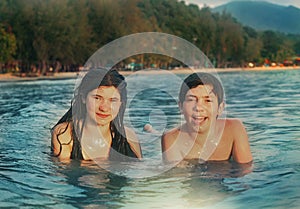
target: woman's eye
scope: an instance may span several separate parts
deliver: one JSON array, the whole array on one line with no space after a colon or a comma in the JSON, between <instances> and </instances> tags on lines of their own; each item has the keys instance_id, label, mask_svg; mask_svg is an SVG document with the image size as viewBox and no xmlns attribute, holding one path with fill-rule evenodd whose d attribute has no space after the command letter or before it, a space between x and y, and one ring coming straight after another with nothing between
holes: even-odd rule
<instances>
[{"instance_id":1,"label":"woman's eye","mask_svg":"<svg viewBox=\"0 0 300 209\"><path fill-rule=\"evenodd\" d=\"M102 98L98 96L94 96L93 98L98 101L101 101L102 99Z\"/></svg>"}]
</instances>

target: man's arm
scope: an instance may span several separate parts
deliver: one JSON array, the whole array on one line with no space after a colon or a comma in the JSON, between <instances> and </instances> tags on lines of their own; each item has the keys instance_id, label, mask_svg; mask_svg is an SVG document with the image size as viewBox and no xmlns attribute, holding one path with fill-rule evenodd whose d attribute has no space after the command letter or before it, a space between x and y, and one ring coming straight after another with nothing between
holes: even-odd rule
<instances>
[{"instance_id":1,"label":"man's arm","mask_svg":"<svg viewBox=\"0 0 300 209\"><path fill-rule=\"evenodd\" d=\"M182 160L182 156L180 155L180 151L178 146L176 145L176 141L178 137L178 131L177 129L173 129L173 130L167 132L163 134L161 139L162 155L163 161L168 162L173 162L180 161Z\"/></svg>"},{"instance_id":2,"label":"man's arm","mask_svg":"<svg viewBox=\"0 0 300 209\"><path fill-rule=\"evenodd\" d=\"M241 163L248 163L252 161L253 160L252 156L248 139L248 136L245 128L243 124L240 120L236 119L231 121L231 128L233 135L234 139L233 140L233 158L236 162Z\"/></svg>"}]
</instances>

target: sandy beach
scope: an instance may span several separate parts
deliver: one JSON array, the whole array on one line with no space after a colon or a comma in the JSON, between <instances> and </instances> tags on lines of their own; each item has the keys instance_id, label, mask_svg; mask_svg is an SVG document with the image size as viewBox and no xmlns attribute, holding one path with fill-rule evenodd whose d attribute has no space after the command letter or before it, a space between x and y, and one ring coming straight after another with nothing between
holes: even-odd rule
<instances>
[{"instance_id":1,"label":"sandy beach","mask_svg":"<svg viewBox=\"0 0 300 209\"><path fill-rule=\"evenodd\" d=\"M21 81L25 81L42 80L47 80L56 79L54 80L61 79L75 78L79 75L78 74L77 72L64 72L60 73L56 73L52 75L42 76L29 77L23 76L22 77L20 76L14 75L11 73L0 74L0 82L6 82Z\"/></svg>"},{"instance_id":2,"label":"sandy beach","mask_svg":"<svg viewBox=\"0 0 300 209\"><path fill-rule=\"evenodd\" d=\"M300 66L294 66L292 67L266 67L244 68L225 68L203 69L196 69L186 68L182 69L164 70L150 69L139 71L131 72L133 71L120 71L121 74L125 76L130 75L137 72L144 74L163 74L168 73L183 74L187 74L195 72L203 72L203 71L207 72L211 71L212 72L233 72L254 71L268 71L289 70L300 70ZM78 72L63 72L59 73L55 73L52 75L43 76L29 77L22 77L11 74L13 73L0 74L0 82L24 81L41 80L62 79L77 78L79 74Z\"/></svg>"}]
</instances>

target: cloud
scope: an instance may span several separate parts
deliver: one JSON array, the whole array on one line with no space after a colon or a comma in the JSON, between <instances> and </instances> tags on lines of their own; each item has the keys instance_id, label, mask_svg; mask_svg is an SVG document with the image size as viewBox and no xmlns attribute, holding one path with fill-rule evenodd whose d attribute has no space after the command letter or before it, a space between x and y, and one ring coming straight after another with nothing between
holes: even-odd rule
<instances>
[{"instance_id":1,"label":"cloud","mask_svg":"<svg viewBox=\"0 0 300 209\"><path fill-rule=\"evenodd\" d=\"M220 5L225 4L232 1L233 0L185 0L186 3L189 4L191 3L196 4L201 8L202 7L205 5L206 5L212 8ZM300 10L300 1L298 0L284 0L286 1L278 0L267 0L267 2L273 3L275 4L287 6L291 5L299 8ZM251 0L254 1L262 1L260 0ZM250 0L243 0L246 1L252 1Z\"/></svg>"}]
</instances>

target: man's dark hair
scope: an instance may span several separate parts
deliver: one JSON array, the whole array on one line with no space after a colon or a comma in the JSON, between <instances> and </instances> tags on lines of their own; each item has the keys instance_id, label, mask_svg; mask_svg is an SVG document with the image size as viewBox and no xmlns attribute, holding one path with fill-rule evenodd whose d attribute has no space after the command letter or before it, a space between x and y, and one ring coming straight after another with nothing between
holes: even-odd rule
<instances>
[{"instance_id":1,"label":"man's dark hair","mask_svg":"<svg viewBox=\"0 0 300 209\"><path fill-rule=\"evenodd\" d=\"M218 105L219 105L223 102L224 98L224 91L221 83L216 77L211 74L202 72L198 72L200 73L194 73L188 76L182 83L179 95L179 101L181 104L185 101L185 97L187 93L190 89L195 88L199 85L211 85L213 88L213 93L217 96L218 100Z\"/></svg>"}]
</instances>

